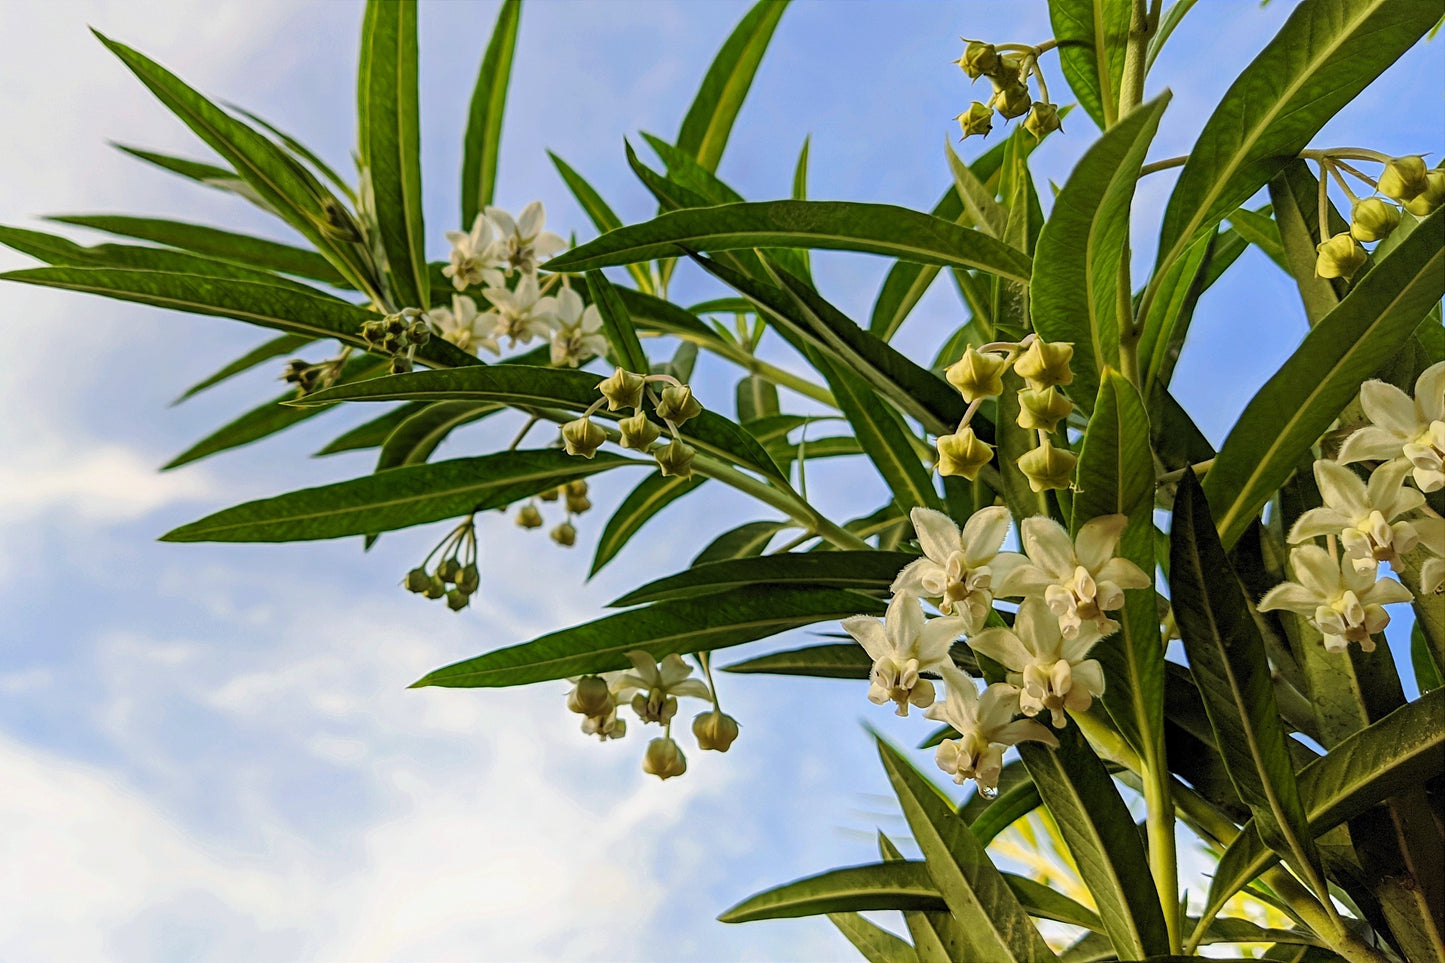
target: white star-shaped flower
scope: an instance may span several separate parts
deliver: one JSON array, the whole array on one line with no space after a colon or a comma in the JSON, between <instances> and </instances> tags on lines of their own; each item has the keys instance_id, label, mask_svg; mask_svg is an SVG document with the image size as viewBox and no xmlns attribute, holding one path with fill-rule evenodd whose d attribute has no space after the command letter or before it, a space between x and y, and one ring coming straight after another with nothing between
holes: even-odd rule
<instances>
[{"instance_id":1,"label":"white star-shaped flower","mask_svg":"<svg viewBox=\"0 0 1445 963\"><path fill-rule=\"evenodd\" d=\"M1347 556L1358 571L1374 573L1379 561L1387 561L1396 573L1403 568L1401 556L1410 552L1420 539L1416 528L1408 521L1394 521L1397 517L1420 507L1425 499L1419 491L1404 484L1405 476L1412 468L1407 461L1391 461L1378 467L1371 475L1367 485L1347 467L1331 461L1319 460L1313 465L1316 482L1325 504L1302 514L1290 531L1288 541L1293 545L1321 535L1338 535Z\"/></svg>"},{"instance_id":2,"label":"white star-shaped flower","mask_svg":"<svg viewBox=\"0 0 1445 963\"><path fill-rule=\"evenodd\" d=\"M948 650L953 642L968 629L966 619L949 617L927 620L918 597L905 592L893 596L882 620L867 616L854 616L841 621L842 628L857 641L874 661L870 674L869 700L878 705L893 701L897 706L897 716L907 716L909 704L922 708L934 703L933 684L919 675L949 662Z\"/></svg>"},{"instance_id":3,"label":"white star-shaped flower","mask_svg":"<svg viewBox=\"0 0 1445 963\"><path fill-rule=\"evenodd\" d=\"M937 747L936 760L939 768L953 777L955 783L961 784L969 778L975 778L981 791L990 796L996 794L1003 753L1008 748L1024 741L1037 741L1057 749L1058 739L1043 725L1031 719L1013 720L1019 708L1019 689L1004 682L989 685L980 697L973 680L950 662L940 668L946 690L945 699L925 711L925 717L951 725L959 734L959 739L946 739Z\"/></svg>"},{"instance_id":4,"label":"white star-shaped flower","mask_svg":"<svg viewBox=\"0 0 1445 963\"><path fill-rule=\"evenodd\" d=\"M1414 598L1409 590L1393 579L1376 579L1374 570L1359 572L1347 557L1337 564L1324 549L1312 545L1304 545L1291 550L1290 565L1296 580L1284 582L1267 592L1258 605L1259 611L1286 610L1303 615L1323 634L1326 651L1345 652L1350 642L1358 642L1365 652L1373 651L1375 644L1371 636L1382 631L1391 619L1381 606Z\"/></svg>"},{"instance_id":5,"label":"white star-shaped flower","mask_svg":"<svg viewBox=\"0 0 1445 963\"><path fill-rule=\"evenodd\" d=\"M946 515L931 509L916 507L909 514L925 557L912 561L900 571L890 590L895 593L906 592L935 600L943 615L957 615L969 619L967 632L974 632L982 627L992 606L991 584L994 573L991 567L1007 532L1011 517L1005 507L993 506L975 512L961 529Z\"/></svg>"},{"instance_id":6,"label":"white star-shaped flower","mask_svg":"<svg viewBox=\"0 0 1445 963\"><path fill-rule=\"evenodd\" d=\"M1445 489L1445 362L1439 362L1426 369L1416 381L1413 399L1398 388L1380 381L1370 381L1361 386L1360 403L1371 423L1347 437L1341 449L1339 460L1344 463L1372 460L1383 461L1399 458L1409 462L1415 483L1423 493Z\"/></svg>"},{"instance_id":7,"label":"white star-shaped flower","mask_svg":"<svg viewBox=\"0 0 1445 963\"><path fill-rule=\"evenodd\" d=\"M499 269L503 264L504 249L493 239L493 226L485 215L478 213L469 231L448 231L445 236L452 247L449 264L443 268L444 276L451 278L456 290L461 291L471 286L500 287L504 284L504 276Z\"/></svg>"},{"instance_id":8,"label":"white star-shaped flower","mask_svg":"<svg viewBox=\"0 0 1445 963\"><path fill-rule=\"evenodd\" d=\"M633 650L624 654L635 666L635 672L625 674L619 683L619 689L630 688L637 690L632 699L632 706L644 723L655 721L666 726L677 712L679 696L712 699L711 692L702 680L690 677L692 669L678 654L668 654L659 664L647 651Z\"/></svg>"},{"instance_id":9,"label":"white star-shaped flower","mask_svg":"<svg viewBox=\"0 0 1445 963\"><path fill-rule=\"evenodd\" d=\"M550 296L541 296L539 286L534 275L522 275L514 290L501 285L486 288L482 293L495 307L498 320L493 335L498 338L505 337L509 338L509 347L527 343L534 337L549 337L556 320L558 300Z\"/></svg>"},{"instance_id":10,"label":"white star-shaped flower","mask_svg":"<svg viewBox=\"0 0 1445 963\"><path fill-rule=\"evenodd\" d=\"M507 211L496 207L486 207L485 214L497 230L499 253L509 275L516 270L527 276L535 274L538 262L551 256L566 247L566 241L557 234L542 230L545 220L545 212L541 201L534 201L526 206L515 221Z\"/></svg>"},{"instance_id":11,"label":"white star-shaped flower","mask_svg":"<svg viewBox=\"0 0 1445 963\"><path fill-rule=\"evenodd\" d=\"M991 628L971 637L968 642L971 648L999 662L1009 669L1008 682L1021 688L1019 699L1020 709L1031 718L1047 708L1056 729L1068 724L1065 709L1076 712L1088 710L1093 698L1104 692L1104 678L1100 663L1086 656L1100 636L1092 624L1085 624L1074 637L1064 640L1056 618L1042 599L1031 597L1020 603L1013 629Z\"/></svg>"},{"instance_id":12,"label":"white star-shaped flower","mask_svg":"<svg viewBox=\"0 0 1445 963\"><path fill-rule=\"evenodd\" d=\"M498 344L493 334L500 317L492 312L480 312L472 298L458 294L453 296L451 309L440 305L427 312L428 318L443 339L476 356L482 347L494 354L499 354Z\"/></svg>"},{"instance_id":13,"label":"white star-shaped flower","mask_svg":"<svg viewBox=\"0 0 1445 963\"><path fill-rule=\"evenodd\" d=\"M594 356L602 356L606 353L607 344L599 311L595 305L583 305L581 297L570 288L564 288L557 297L551 340L551 363L555 366L575 367Z\"/></svg>"}]
</instances>

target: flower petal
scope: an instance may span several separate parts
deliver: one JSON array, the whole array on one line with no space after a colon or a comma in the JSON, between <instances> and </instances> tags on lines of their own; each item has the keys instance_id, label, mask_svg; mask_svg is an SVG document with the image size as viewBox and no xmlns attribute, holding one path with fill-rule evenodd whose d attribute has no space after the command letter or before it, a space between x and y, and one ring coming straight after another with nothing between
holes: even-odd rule
<instances>
[{"instance_id":1,"label":"flower petal","mask_svg":"<svg viewBox=\"0 0 1445 963\"><path fill-rule=\"evenodd\" d=\"M711 701L712 695L705 683L701 679L689 678L677 684L668 687L669 695L693 697Z\"/></svg>"},{"instance_id":2,"label":"flower petal","mask_svg":"<svg viewBox=\"0 0 1445 963\"><path fill-rule=\"evenodd\" d=\"M1095 517L1080 527L1075 542L1075 549L1079 562L1092 572L1098 572L1114 555L1119 541L1128 523L1127 516L1120 514Z\"/></svg>"},{"instance_id":3,"label":"flower petal","mask_svg":"<svg viewBox=\"0 0 1445 963\"><path fill-rule=\"evenodd\" d=\"M1073 685L1077 687L1083 686L1094 696L1102 695L1105 690L1105 680L1101 665L1097 660L1087 659L1072 664L1071 669Z\"/></svg>"},{"instance_id":4,"label":"flower petal","mask_svg":"<svg viewBox=\"0 0 1445 963\"><path fill-rule=\"evenodd\" d=\"M919 633L914 648L914 653L922 668L926 669L948 659L948 653L953 643L969 629L970 620L962 617L943 617L928 620Z\"/></svg>"},{"instance_id":5,"label":"flower petal","mask_svg":"<svg viewBox=\"0 0 1445 963\"><path fill-rule=\"evenodd\" d=\"M1308 510L1300 515L1288 534L1287 541L1291 544L1297 544L1319 536L1339 533L1353 524L1353 519L1346 517L1332 508L1321 507Z\"/></svg>"},{"instance_id":6,"label":"flower petal","mask_svg":"<svg viewBox=\"0 0 1445 963\"><path fill-rule=\"evenodd\" d=\"M860 615L843 619L840 626L861 645L872 659L876 660L892 654L892 647L888 640L882 623L875 617Z\"/></svg>"},{"instance_id":7,"label":"flower petal","mask_svg":"<svg viewBox=\"0 0 1445 963\"><path fill-rule=\"evenodd\" d=\"M1003 506L990 506L975 512L964 525L962 535L966 564L971 570L987 563L996 556L1008 531L1011 517L1007 508Z\"/></svg>"},{"instance_id":8,"label":"flower petal","mask_svg":"<svg viewBox=\"0 0 1445 963\"><path fill-rule=\"evenodd\" d=\"M920 600L916 597L908 594L898 594L891 599L886 610L884 624L886 634L893 649L898 653L911 652L918 636L923 627L925 619Z\"/></svg>"},{"instance_id":9,"label":"flower petal","mask_svg":"<svg viewBox=\"0 0 1445 963\"><path fill-rule=\"evenodd\" d=\"M1294 582L1283 582L1270 590L1262 597L1257 606L1259 611L1264 612L1284 609L1305 615L1312 615L1321 603L1320 597L1304 587Z\"/></svg>"},{"instance_id":10,"label":"flower petal","mask_svg":"<svg viewBox=\"0 0 1445 963\"><path fill-rule=\"evenodd\" d=\"M1024 520L1021 526L1023 547L1031 562L1055 578L1066 578L1072 575L1077 563L1073 544L1066 530L1052 519L1045 516L1031 516Z\"/></svg>"},{"instance_id":11,"label":"flower petal","mask_svg":"<svg viewBox=\"0 0 1445 963\"><path fill-rule=\"evenodd\" d=\"M1130 590L1149 588L1154 585L1153 579L1136 564L1130 560L1116 557L1108 560L1095 574L1096 582L1112 582L1121 589Z\"/></svg>"},{"instance_id":12,"label":"flower petal","mask_svg":"<svg viewBox=\"0 0 1445 963\"><path fill-rule=\"evenodd\" d=\"M1058 659L1061 642L1060 629L1057 616L1052 612L1047 602L1040 597L1028 597L1020 604L1014 625L1014 632L1035 660L1047 663Z\"/></svg>"},{"instance_id":13,"label":"flower petal","mask_svg":"<svg viewBox=\"0 0 1445 963\"><path fill-rule=\"evenodd\" d=\"M1367 516L1369 512L1365 483L1350 469L1339 463L1327 460L1317 460L1314 464L1314 476L1325 504L1349 518L1352 523Z\"/></svg>"},{"instance_id":14,"label":"flower petal","mask_svg":"<svg viewBox=\"0 0 1445 963\"><path fill-rule=\"evenodd\" d=\"M978 702L977 728L991 741L999 741L991 736L992 732L1005 727L1019 710L1019 688L1005 683L993 683L986 687Z\"/></svg>"},{"instance_id":15,"label":"flower petal","mask_svg":"<svg viewBox=\"0 0 1445 963\"><path fill-rule=\"evenodd\" d=\"M1313 545L1303 545L1292 550L1290 557L1290 565L1299 583L1329 604L1340 595L1342 576L1339 564L1323 549Z\"/></svg>"},{"instance_id":16,"label":"flower petal","mask_svg":"<svg viewBox=\"0 0 1445 963\"><path fill-rule=\"evenodd\" d=\"M1371 604L1380 605L1411 601L1415 598L1408 588L1392 578L1384 578L1377 581L1362 593L1357 593L1362 604Z\"/></svg>"},{"instance_id":17,"label":"flower petal","mask_svg":"<svg viewBox=\"0 0 1445 963\"><path fill-rule=\"evenodd\" d=\"M940 565L944 565L951 554L960 550L960 532L958 526L944 513L931 509L920 507L914 507L909 514L921 547L926 556Z\"/></svg>"},{"instance_id":18,"label":"flower petal","mask_svg":"<svg viewBox=\"0 0 1445 963\"><path fill-rule=\"evenodd\" d=\"M983 631L968 639L968 644L971 649L1002 664L1012 671L1019 672L1032 661L1032 654L1014 632L1003 628L991 628Z\"/></svg>"},{"instance_id":19,"label":"flower petal","mask_svg":"<svg viewBox=\"0 0 1445 963\"><path fill-rule=\"evenodd\" d=\"M661 680L657 664L652 655L644 650L631 650L623 654L633 663L637 671L637 677L646 685L650 687L658 684Z\"/></svg>"},{"instance_id":20,"label":"flower petal","mask_svg":"<svg viewBox=\"0 0 1445 963\"><path fill-rule=\"evenodd\" d=\"M1096 625L1087 622L1073 638L1064 640L1061 648L1060 657L1071 663L1080 663L1094 646L1102 637Z\"/></svg>"},{"instance_id":21,"label":"flower petal","mask_svg":"<svg viewBox=\"0 0 1445 963\"><path fill-rule=\"evenodd\" d=\"M1421 428L1413 400L1397 387L1380 381L1368 381L1361 386L1360 401L1366 414L1375 425L1404 436L1411 437L1419 434Z\"/></svg>"},{"instance_id":22,"label":"flower petal","mask_svg":"<svg viewBox=\"0 0 1445 963\"><path fill-rule=\"evenodd\" d=\"M484 209L486 217L496 229L497 233L504 238L517 234L516 224L509 213L498 207L489 206Z\"/></svg>"},{"instance_id":23,"label":"flower petal","mask_svg":"<svg viewBox=\"0 0 1445 963\"><path fill-rule=\"evenodd\" d=\"M1058 748L1059 743L1054 734L1041 724L1031 719L1022 719L1009 723L990 735L991 741L1010 746L1027 741L1041 742L1052 748Z\"/></svg>"},{"instance_id":24,"label":"flower petal","mask_svg":"<svg viewBox=\"0 0 1445 963\"><path fill-rule=\"evenodd\" d=\"M1350 434L1342 444L1338 459L1341 463L1346 464L1362 461L1381 461L1395 458L1399 455L1406 440L1404 437L1375 426L1365 426Z\"/></svg>"},{"instance_id":25,"label":"flower petal","mask_svg":"<svg viewBox=\"0 0 1445 963\"><path fill-rule=\"evenodd\" d=\"M1414 385L1414 399L1419 412L1432 421L1445 421L1445 360L1432 365L1422 372Z\"/></svg>"},{"instance_id":26,"label":"flower petal","mask_svg":"<svg viewBox=\"0 0 1445 963\"><path fill-rule=\"evenodd\" d=\"M545 212L541 200L535 200L524 207L518 218L516 224L516 234L523 239L533 239L539 234L545 222Z\"/></svg>"}]
</instances>

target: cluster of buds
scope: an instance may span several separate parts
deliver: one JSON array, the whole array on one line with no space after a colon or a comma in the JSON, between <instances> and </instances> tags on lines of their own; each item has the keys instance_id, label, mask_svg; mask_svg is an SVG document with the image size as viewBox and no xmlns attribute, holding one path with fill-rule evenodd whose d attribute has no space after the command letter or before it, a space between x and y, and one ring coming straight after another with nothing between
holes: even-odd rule
<instances>
[{"instance_id":1,"label":"cluster of buds","mask_svg":"<svg viewBox=\"0 0 1445 963\"><path fill-rule=\"evenodd\" d=\"M450 610L459 611L468 606L471 597L479 589L479 569L477 563L477 542L473 516L469 516L445 537L428 555L420 565L409 572L403 583L408 591L432 599L445 599ZM439 557L435 569L428 569L434 557Z\"/></svg>"},{"instance_id":2,"label":"cluster of buds","mask_svg":"<svg viewBox=\"0 0 1445 963\"><path fill-rule=\"evenodd\" d=\"M297 397L302 397L315 391L329 387L337 381L351 349L347 348L337 357L315 364L299 359L294 359L289 362L281 377L284 382L297 386Z\"/></svg>"},{"instance_id":3,"label":"cluster of buds","mask_svg":"<svg viewBox=\"0 0 1445 963\"><path fill-rule=\"evenodd\" d=\"M1050 100L1046 83L1038 63L1038 56L1053 45L1033 46L1017 44L996 45L976 40L965 40L965 51L956 63L972 81L987 76L994 90L986 102L973 102L969 108L957 117L964 138L975 135L985 136L991 131L994 112L1007 121L1028 114L1023 126L1037 139L1061 128L1058 109ZM1037 81L1038 99L1034 98L1029 85L1030 76Z\"/></svg>"},{"instance_id":4,"label":"cluster of buds","mask_svg":"<svg viewBox=\"0 0 1445 963\"><path fill-rule=\"evenodd\" d=\"M682 696L710 700L713 709L696 715L692 727L699 749L726 752L740 732L736 720L721 711L711 677L707 653L696 654L709 682L692 677L692 670L678 654L668 654L660 662L643 650L626 652L635 669L572 678L573 687L566 699L568 709L584 716L581 730L604 741L625 736L626 720L617 718L618 706L628 703L641 723L662 725L665 734L648 742L642 765L643 770L664 780L683 774L687 769L686 757L670 732Z\"/></svg>"},{"instance_id":5,"label":"cluster of buds","mask_svg":"<svg viewBox=\"0 0 1445 963\"><path fill-rule=\"evenodd\" d=\"M566 518L549 532L554 542L565 547L572 547L575 543L577 532L572 522L574 517L588 511L593 505L588 497L589 487L584 479L575 479L555 488L546 491L527 501L516 513L516 524L525 529L537 529L545 524L539 502L554 503L561 502L566 512Z\"/></svg>"},{"instance_id":6,"label":"cluster of buds","mask_svg":"<svg viewBox=\"0 0 1445 963\"><path fill-rule=\"evenodd\" d=\"M563 425L561 431L564 447L568 454L591 458L607 439L606 430L592 422L591 416L605 404L609 410L614 412L632 409L633 415L618 420L621 447L651 453L657 461L663 475L690 479L696 450L681 439L680 426L702 413L704 409L694 396L690 387L668 374L636 374L617 367L614 374L598 384L601 397L578 418ZM654 418L666 426L669 438L668 443L657 445L662 433ZM664 385L660 393L655 392L648 386L655 383ZM652 419L644 409L645 402L653 407Z\"/></svg>"},{"instance_id":7,"label":"cluster of buds","mask_svg":"<svg viewBox=\"0 0 1445 963\"><path fill-rule=\"evenodd\" d=\"M976 436L969 423L985 399L999 397L1005 390L1003 374L1010 365L1026 386L1017 393L1019 408L1017 425L1036 434L1038 444L1016 462L1034 492L1070 488L1077 458L1066 446L1054 444L1052 435L1060 430L1074 406L1058 388L1070 384L1074 378L1070 366L1074 345L1066 342L1044 342L1031 333L1018 343L998 342L965 349L963 356L946 370L946 379L961 393L968 406L954 433L937 437L937 468L941 475L957 475L973 481L995 454L992 448Z\"/></svg>"},{"instance_id":8,"label":"cluster of buds","mask_svg":"<svg viewBox=\"0 0 1445 963\"><path fill-rule=\"evenodd\" d=\"M370 350L391 356L390 374L403 374L412 370L416 349L428 342L431 336L431 328L418 308L407 308L378 320L365 322L361 329L361 336Z\"/></svg>"},{"instance_id":9,"label":"cluster of buds","mask_svg":"<svg viewBox=\"0 0 1445 963\"><path fill-rule=\"evenodd\" d=\"M1401 207L1415 217L1426 217L1445 203L1445 168L1427 169L1423 158L1417 155L1391 157L1372 151L1353 149L1336 149L1319 153L1319 216L1322 227L1328 221L1328 181L1332 178L1351 202L1350 230L1330 236L1318 245L1315 272L1318 277L1350 279L1368 261L1369 253L1363 245L1383 241L1398 227L1402 219ZM1379 162L1383 168L1378 178L1373 178L1352 166L1350 160ZM1356 196L1343 174L1349 174L1370 187L1376 193L1365 197Z\"/></svg>"}]
</instances>

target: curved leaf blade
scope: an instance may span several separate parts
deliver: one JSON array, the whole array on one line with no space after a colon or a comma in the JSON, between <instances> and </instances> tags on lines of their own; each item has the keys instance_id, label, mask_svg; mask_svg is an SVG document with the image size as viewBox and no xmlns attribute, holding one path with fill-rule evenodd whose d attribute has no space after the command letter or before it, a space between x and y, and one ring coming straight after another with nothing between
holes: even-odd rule
<instances>
[{"instance_id":1,"label":"curved leaf blade","mask_svg":"<svg viewBox=\"0 0 1445 963\"><path fill-rule=\"evenodd\" d=\"M454 429L481 419L504 409L504 405L493 403L463 402L440 402L417 409L396 427L384 440L378 455L377 471L426 462L437 448Z\"/></svg>"},{"instance_id":2,"label":"curved leaf blade","mask_svg":"<svg viewBox=\"0 0 1445 963\"><path fill-rule=\"evenodd\" d=\"M1049 13L1058 47L1060 68L1081 106L1103 131L1112 127L1117 120L1130 21L1130 0L1050 0Z\"/></svg>"},{"instance_id":3,"label":"curved leaf blade","mask_svg":"<svg viewBox=\"0 0 1445 963\"><path fill-rule=\"evenodd\" d=\"M700 476L687 479L653 473L630 492L609 519L600 537L589 574L589 579L615 557L644 524L672 502L690 493L706 480Z\"/></svg>"},{"instance_id":4,"label":"curved leaf blade","mask_svg":"<svg viewBox=\"0 0 1445 963\"><path fill-rule=\"evenodd\" d=\"M274 358L294 353L312 342L306 336L285 334L271 339L222 368L218 371L193 385L170 404L178 404L205 390Z\"/></svg>"},{"instance_id":5,"label":"curved leaf blade","mask_svg":"<svg viewBox=\"0 0 1445 963\"><path fill-rule=\"evenodd\" d=\"M724 590L743 585L813 585L852 589L871 594L885 594L901 568L918 557L910 554L869 550L841 551L788 553L696 564L682 572L649 582L612 602L610 606L621 607Z\"/></svg>"},{"instance_id":6,"label":"curved leaf blade","mask_svg":"<svg viewBox=\"0 0 1445 963\"><path fill-rule=\"evenodd\" d=\"M461 176L461 227L469 229L477 214L493 202L503 116L520 20L521 0L503 0L494 28L481 64L469 107L468 122L464 138L464 151Z\"/></svg>"},{"instance_id":7,"label":"curved leaf blade","mask_svg":"<svg viewBox=\"0 0 1445 963\"><path fill-rule=\"evenodd\" d=\"M856 680L866 680L871 672L872 660L860 646L854 643L831 643L772 653L723 667L723 671L745 674L773 674Z\"/></svg>"}]
</instances>

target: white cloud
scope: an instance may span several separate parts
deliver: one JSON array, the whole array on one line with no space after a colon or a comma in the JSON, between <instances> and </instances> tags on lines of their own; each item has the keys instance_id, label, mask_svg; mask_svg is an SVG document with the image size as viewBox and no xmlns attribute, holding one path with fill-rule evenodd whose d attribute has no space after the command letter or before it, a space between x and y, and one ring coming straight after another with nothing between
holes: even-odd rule
<instances>
[{"instance_id":1,"label":"white cloud","mask_svg":"<svg viewBox=\"0 0 1445 963\"><path fill-rule=\"evenodd\" d=\"M207 474L194 471L177 474L158 474L153 463L135 452L119 446L107 445L91 449L27 449L0 465L0 525L60 509L83 520L108 522L137 518L173 502L214 498L217 489Z\"/></svg>"}]
</instances>

